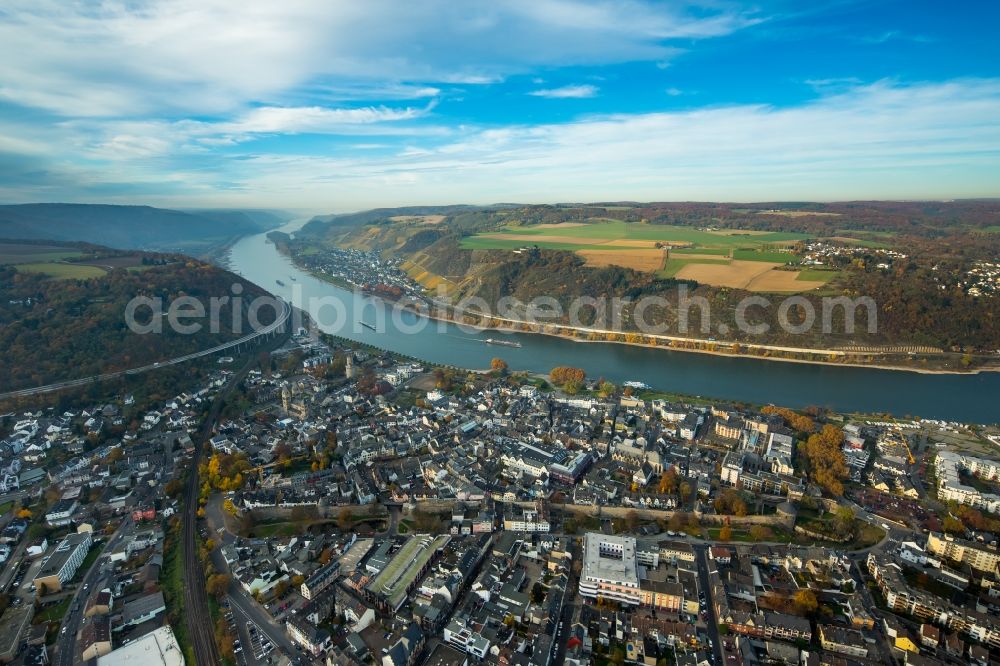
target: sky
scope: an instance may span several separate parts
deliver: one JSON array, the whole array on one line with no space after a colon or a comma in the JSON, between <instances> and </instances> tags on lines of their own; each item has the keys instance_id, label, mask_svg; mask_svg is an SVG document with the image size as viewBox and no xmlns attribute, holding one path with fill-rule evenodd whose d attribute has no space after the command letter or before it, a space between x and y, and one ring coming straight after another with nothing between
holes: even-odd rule
<instances>
[{"instance_id":1,"label":"sky","mask_svg":"<svg viewBox=\"0 0 1000 666\"><path fill-rule=\"evenodd\" d=\"M860 0L655 2L640 0L423 0L416 2L372 0L209 0L125 1L5 0L0 7L0 202L73 201L188 207L260 207L332 212L396 205L700 200L737 201L966 198L1000 196L1000 3Z\"/></svg>"}]
</instances>

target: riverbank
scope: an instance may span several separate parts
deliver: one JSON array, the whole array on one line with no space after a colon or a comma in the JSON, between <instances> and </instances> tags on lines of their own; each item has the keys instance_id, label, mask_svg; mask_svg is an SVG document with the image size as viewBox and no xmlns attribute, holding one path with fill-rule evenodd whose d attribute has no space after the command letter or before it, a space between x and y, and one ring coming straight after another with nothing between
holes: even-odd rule
<instances>
[{"instance_id":1,"label":"riverbank","mask_svg":"<svg viewBox=\"0 0 1000 666\"><path fill-rule=\"evenodd\" d=\"M835 356L847 358L864 354L838 350L793 348L722 341L709 342L702 339L673 336L619 332L601 329L593 329L557 324L534 324L525 321L489 316L491 320L507 322L512 326L492 326L460 320L449 311L450 306L438 303L434 309L419 309L406 304L401 306L415 314L432 320L445 322L479 331L492 331L550 336L581 343L613 344L743 359L750 359L838 367L850 367L907 372L928 375L975 375L986 372L1000 372L1000 365L963 369L926 368L881 363L795 358L773 354L814 354L820 356ZM296 267L321 280L339 287L360 290L361 286L348 281L308 269L296 263ZM767 353L736 353L722 349L709 349L699 345L739 347L761 350ZM630 341L626 339L614 339L609 336L639 336L647 340L659 340L666 344L657 344L646 341ZM604 339L592 339L579 337L567 331L574 331L588 335L599 335ZM365 295L390 302L386 297L366 293ZM470 311L469 316L480 318L487 316ZM294 257L288 256L294 263Z\"/></svg>"},{"instance_id":2,"label":"riverbank","mask_svg":"<svg viewBox=\"0 0 1000 666\"><path fill-rule=\"evenodd\" d=\"M490 334L443 321L434 322L393 306L392 301L369 298L354 288L343 289L321 275L300 270L261 233L237 242L229 258L230 269L286 300L298 299L317 318L317 325L325 332L428 362L462 369L489 367L491 358L501 355L512 369L547 374L555 364L585 368L588 375L620 384L626 381L640 381L657 390L736 401L804 408L813 405L841 413L858 412L941 419L975 423L996 422L995 396L1000 389L1000 372L950 374L886 372L870 366L881 358L868 359L859 368L845 365L853 359L841 359L833 363L753 363L765 356L702 352L702 355L668 353L681 347L656 344L652 350L632 343L601 346L570 345L558 335L491 334L521 344L501 349L483 343ZM361 318L371 320L373 310L381 319L374 331L359 325ZM298 282L289 282L288 276L297 276ZM485 319L474 323L496 324ZM575 340L587 337L576 332ZM959 358L949 359L957 367ZM283 230L294 231L294 224Z\"/></svg>"},{"instance_id":3,"label":"riverbank","mask_svg":"<svg viewBox=\"0 0 1000 666\"><path fill-rule=\"evenodd\" d=\"M730 341L708 340L702 338L597 329L554 323L544 324L480 314L470 311L462 314L474 318L506 323L508 326L477 323L461 319L450 304L430 300L430 307L421 308L408 304L401 306L414 313L435 320L468 327L473 330L539 334L579 342L613 343L621 345L697 353L715 356L785 362L819 366L889 370L927 375L976 375L987 372L1000 372L1000 362L988 360L982 366L965 368L947 367L919 367L911 364L920 361L946 365L946 355L923 354L901 357L899 362L892 362L892 356L903 352L861 351L838 349L822 349ZM298 262L294 253L275 244L275 248L297 268L322 281L347 290L362 289L362 285L309 268ZM390 299L365 292L366 296L394 302ZM876 356L881 358L865 361L860 359Z\"/></svg>"},{"instance_id":4,"label":"riverbank","mask_svg":"<svg viewBox=\"0 0 1000 666\"><path fill-rule=\"evenodd\" d=\"M986 372L1000 372L1000 366L989 366L965 370L957 370L918 368L872 363L838 362L789 358L784 357L734 353L720 350L711 350L615 340L588 340L558 332L523 330L511 328L482 326L458 321L452 318L435 316L428 313L413 311L431 319L468 327L480 331L489 331L493 330L508 333L525 333L555 337L579 343L613 344L647 348L735 358L838 367L850 367L908 372L929 375L976 375Z\"/></svg>"}]
</instances>

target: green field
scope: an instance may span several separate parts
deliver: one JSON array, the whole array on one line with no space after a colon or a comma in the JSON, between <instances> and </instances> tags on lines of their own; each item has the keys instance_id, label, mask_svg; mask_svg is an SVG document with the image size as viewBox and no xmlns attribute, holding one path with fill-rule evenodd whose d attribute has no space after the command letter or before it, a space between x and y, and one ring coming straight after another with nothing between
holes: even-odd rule
<instances>
[{"instance_id":1,"label":"green field","mask_svg":"<svg viewBox=\"0 0 1000 666\"><path fill-rule=\"evenodd\" d=\"M687 242L708 247L756 247L770 243L784 242L809 238L806 234L775 232L760 233L742 232L735 230L721 230L717 232L703 231L692 227L669 225L657 225L616 221L583 224L578 226L552 227L513 226L504 228L501 232L528 235L559 236L573 238L583 238L599 240L619 240L624 239L679 242ZM475 238L488 238L490 234L480 234Z\"/></svg>"},{"instance_id":2,"label":"green field","mask_svg":"<svg viewBox=\"0 0 1000 666\"><path fill-rule=\"evenodd\" d=\"M42 273L56 279L86 279L100 277L106 274L105 270L95 266L50 262L42 263L27 263L18 265L17 271L38 273Z\"/></svg>"},{"instance_id":3,"label":"green field","mask_svg":"<svg viewBox=\"0 0 1000 666\"><path fill-rule=\"evenodd\" d=\"M711 255L715 255L728 258L730 254L731 250L726 248L685 247L671 248L671 254L688 254Z\"/></svg>"},{"instance_id":4,"label":"green field","mask_svg":"<svg viewBox=\"0 0 1000 666\"><path fill-rule=\"evenodd\" d=\"M804 281L820 281L827 282L837 275L839 271L810 268L805 268L800 270L796 279Z\"/></svg>"},{"instance_id":5,"label":"green field","mask_svg":"<svg viewBox=\"0 0 1000 666\"><path fill-rule=\"evenodd\" d=\"M686 226L660 225L595 219L585 224L561 226L506 226L498 232L483 233L461 239L461 248L473 250L514 250L530 246L547 249L568 251L595 250L603 252L619 252L626 256L630 252L642 250L647 252L652 249L650 242L675 243L689 243L690 247L671 247L671 258L659 274L666 277L672 276L687 263L722 263L731 258L784 264L796 261L793 254L775 251L775 245L808 238L805 234L774 232L757 232L734 230L722 230L708 231ZM607 244L611 241L645 241L645 247L629 247ZM699 258L686 262L679 254L709 255L719 257L718 261ZM501 234L522 236L516 239L499 237Z\"/></svg>"},{"instance_id":6,"label":"green field","mask_svg":"<svg viewBox=\"0 0 1000 666\"><path fill-rule=\"evenodd\" d=\"M792 253L776 251L745 249L735 249L732 257L737 260L754 261L760 261L776 263L786 263L797 262L798 258Z\"/></svg>"},{"instance_id":7,"label":"green field","mask_svg":"<svg viewBox=\"0 0 1000 666\"><path fill-rule=\"evenodd\" d=\"M59 261L81 257L81 252L69 250L71 251L53 251L20 253L16 252L0 252L0 264L14 264L37 263Z\"/></svg>"},{"instance_id":8,"label":"green field","mask_svg":"<svg viewBox=\"0 0 1000 666\"><path fill-rule=\"evenodd\" d=\"M476 236L463 238L460 243L461 249L480 250L514 250L535 245L540 248L547 249L572 251L601 248L601 245L593 244L552 241L545 240L535 241L494 238L487 235ZM619 248L615 250L627 251L640 248Z\"/></svg>"}]
</instances>

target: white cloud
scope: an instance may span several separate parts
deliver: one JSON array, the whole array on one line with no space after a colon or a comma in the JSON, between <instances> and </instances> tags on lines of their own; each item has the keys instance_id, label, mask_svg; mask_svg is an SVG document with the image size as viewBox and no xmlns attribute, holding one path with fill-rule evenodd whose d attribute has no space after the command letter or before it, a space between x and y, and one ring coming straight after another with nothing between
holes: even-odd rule
<instances>
[{"instance_id":1,"label":"white cloud","mask_svg":"<svg viewBox=\"0 0 1000 666\"><path fill-rule=\"evenodd\" d=\"M665 89L665 93L669 96L679 96L685 94L681 89L674 87Z\"/></svg>"},{"instance_id":2,"label":"white cloud","mask_svg":"<svg viewBox=\"0 0 1000 666\"><path fill-rule=\"evenodd\" d=\"M378 0L332 3L325 0L245 0L139 0L135 2L67 3L60 0L7 0L0 25L0 99L70 117L176 113L215 114L239 109L248 102L288 105L299 88L347 86L359 91L372 86L400 86L396 94L422 95L439 84L486 84L540 67L608 64L640 60L662 61L676 52L668 42L722 36L753 24L760 19L723 4L707 9L698 2L665 4L648 0L513 0L501 3L470 3L434 0L412 3Z\"/></svg>"},{"instance_id":3,"label":"white cloud","mask_svg":"<svg viewBox=\"0 0 1000 666\"><path fill-rule=\"evenodd\" d=\"M329 133L338 131L349 125L362 125L415 119L426 114L435 105L431 104L425 109L393 109L382 106L344 109L332 109L315 106L305 107L262 107L251 110L235 121L211 126L211 130L226 133L273 133Z\"/></svg>"},{"instance_id":4,"label":"white cloud","mask_svg":"<svg viewBox=\"0 0 1000 666\"><path fill-rule=\"evenodd\" d=\"M569 85L561 87L549 89L541 89L529 92L528 95L547 98L590 98L596 96L598 92L597 86L586 84L582 85Z\"/></svg>"},{"instance_id":5,"label":"white cloud","mask_svg":"<svg viewBox=\"0 0 1000 666\"><path fill-rule=\"evenodd\" d=\"M168 170L156 161L137 158L112 168L72 169L61 177L58 165L51 166L56 177L82 182L77 199L108 200L108 182L156 183L161 168L184 177L177 194L131 190L119 200L154 202L163 205L297 205L322 210L352 210L380 205L463 202L601 200L738 200L886 198L937 198L1000 195L1000 124L995 111L1000 103L1000 78L905 86L885 82L858 87L794 107L739 105L673 112L605 115L566 123L487 128L457 127L442 135L409 137L399 150L322 155L256 153L251 142L236 157L207 153L194 170L182 162ZM120 127L122 136L135 136L141 127ZM299 118L283 127L316 122ZM32 188L23 187L20 196L31 199ZM8 180L24 180L14 172Z\"/></svg>"},{"instance_id":6,"label":"white cloud","mask_svg":"<svg viewBox=\"0 0 1000 666\"><path fill-rule=\"evenodd\" d=\"M198 119L81 118L40 122L28 114L0 119L0 194L6 200L52 199L157 203L164 205L296 205L343 210L390 204L513 201L721 199L734 200L881 198L934 198L1000 195L1000 119L1000 78L906 85L889 81L864 86L852 79L810 81L820 98L797 106L735 105L671 112L590 116L563 123L496 126L443 125L433 113L435 96L418 106L372 105L268 104ZM277 142L257 143L254 138L288 134L324 134L357 137L342 146L305 154ZM89 109L100 112L104 97L81 84L73 94ZM545 90L555 97L597 93L594 86L570 86ZM419 99L420 86L414 86L406 99ZM0 96L11 90L2 76ZM125 98L110 97L112 107Z\"/></svg>"}]
</instances>

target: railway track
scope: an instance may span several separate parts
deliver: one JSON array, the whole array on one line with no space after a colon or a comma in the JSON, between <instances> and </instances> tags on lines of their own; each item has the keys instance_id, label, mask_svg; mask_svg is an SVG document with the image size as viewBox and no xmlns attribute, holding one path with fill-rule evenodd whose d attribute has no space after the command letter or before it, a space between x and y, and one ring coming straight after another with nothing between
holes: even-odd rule
<instances>
[{"instance_id":1,"label":"railway track","mask_svg":"<svg viewBox=\"0 0 1000 666\"><path fill-rule=\"evenodd\" d=\"M229 383L216 397L195 438L196 446L186 480L182 534L183 544L185 613L189 635L194 649L196 666L208 666L221 663L221 658L215 638L205 583L206 579L203 566L198 557L197 522L199 487L198 468L203 452L204 445L210 437L226 400L250 370L257 362L256 358L251 358L230 379ZM263 349L274 350L288 339L288 330L265 345Z\"/></svg>"}]
</instances>

